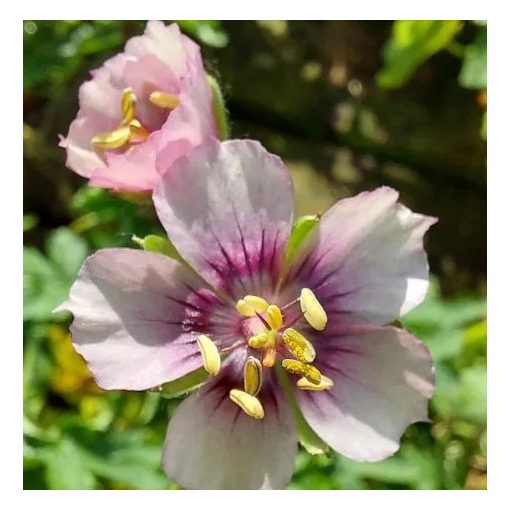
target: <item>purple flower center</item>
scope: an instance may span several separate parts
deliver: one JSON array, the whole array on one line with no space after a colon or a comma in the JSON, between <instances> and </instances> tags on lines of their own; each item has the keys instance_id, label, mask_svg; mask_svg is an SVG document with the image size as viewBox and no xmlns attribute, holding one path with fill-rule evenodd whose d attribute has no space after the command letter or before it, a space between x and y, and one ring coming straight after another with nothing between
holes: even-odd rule
<instances>
[{"instance_id":1,"label":"purple flower center","mask_svg":"<svg viewBox=\"0 0 510 510\"><path fill-rule=\"evenodd\" d=\"M212 375L217 375L220 371L220 352L227 353L247 344L252 351L245 364L244 373L244 390L233 388L230 393L231 400L242 408L245 413L257 419L264 418L264 407L257 397L262 385L263 371L274 367L277 361L281 359L281 367L288 372L301 376L296 385L301 389L318 391L330 389L333 385L332 380L325 376L312 364L317 354L311 342L294 327L303 317L309 325L316 330L321 331L326 327L327 316L323 308L311 290L306 288L301 290L300 297L282 307L268 303L265 299L258 296L248 295L237 302L236 309L242 317L239 328L243 339L219 351L215 344L205 335L199 336L198 341L205 369ZM295 313L295 307L300 304L301 313Z\"/></svg>"}]
</instances>

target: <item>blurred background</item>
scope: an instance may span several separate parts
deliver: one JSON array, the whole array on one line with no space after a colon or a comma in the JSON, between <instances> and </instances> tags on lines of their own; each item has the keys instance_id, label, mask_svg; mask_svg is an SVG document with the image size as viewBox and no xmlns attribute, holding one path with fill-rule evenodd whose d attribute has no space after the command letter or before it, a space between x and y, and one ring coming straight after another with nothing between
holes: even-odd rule
<instances>
[{"instance_id":1,"label":"blurred background","mask_svg":"<svg viewBox=\"0 0 510 510\"><path fill-rule=\"evenodd\" d=\"M426 301L401 321L430 347L437 369L437 388L430 406L431 422L412 425L403 436L401 450L392 458L372 464L354 463L340 456L311 456L301 450L297 457L291 489L486 489L486 24L481 21L185 21L179 21L181 29L201 45L208 70L220 80L227 102L234 137L259 139L269 150L281 156L293 172L297 197L297 215L322 212L340 198L385 184L400 190L402 202L416 211L440 218L426 238L433 281ZM59 134L67 135L69 123L76 116L78 87L106 58L121 50L127 39L144 31L145 21L24 21L24 124L24 488L29 489L177 489L158 468L167 421L179 400L164 400L156 393L104 392L96 386L82 359L73 350L68 332L69 317L49 312L64 300L85 256L101 247L132 246L131 235L162 234L150 206L140 206L101 189L88 187L83 179L64 167L65 151L57 147Z\"/></svg>"}]
</instances>

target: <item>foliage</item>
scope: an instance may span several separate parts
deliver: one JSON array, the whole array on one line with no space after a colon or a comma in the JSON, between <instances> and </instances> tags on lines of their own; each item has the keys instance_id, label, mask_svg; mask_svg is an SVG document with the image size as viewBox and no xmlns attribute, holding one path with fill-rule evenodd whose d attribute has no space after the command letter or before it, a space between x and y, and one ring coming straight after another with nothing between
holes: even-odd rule
<instances>
[{"instance_id":1,"label":"foliage","mask_svg":"<svg viewBox=\"0 0 510 510\"><path fill-rule=\"evenodd\" d=\"M412 76L417 68L426 60L449 44L461 26L461 22L454 20L399 20L394 23L392 35L384 49L384 56L385 66L377 77L379 85L390 88L395 88L404 85Z\"/></svg>"}]
</instances>

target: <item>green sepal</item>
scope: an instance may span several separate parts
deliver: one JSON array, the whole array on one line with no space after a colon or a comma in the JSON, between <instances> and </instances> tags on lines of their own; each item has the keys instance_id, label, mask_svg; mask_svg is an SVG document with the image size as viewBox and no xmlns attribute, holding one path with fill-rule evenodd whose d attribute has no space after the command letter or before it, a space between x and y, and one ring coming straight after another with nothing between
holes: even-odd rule
<instances>
[{"instance_id":1,"label":"green sepal","mask_svg":"<svg viewBox=\"0 0 510 510\"><path fill-rule=\"evenodd\" d=\"M331 456L331 447L319 437L307 423L297 403L293 392L290 386L289 380L287 376L280 367L277 372L281 383L291 406L294 416L299 442L304 449L311 455L316 455L323 454L327 456Z\"/></svg>"},{"instance_id":2,"label":"green sepal","mask_svg":"<svg viewBox=\"0 0 510 510\"><path fill-rule=\"evenodd\" d=\"M286 261L288 263L296 253L305 239L311 231L318 223L320 219L320 215L306 215L297 219L292 228L287 248Z\"/></svg>"},{"instance_id":3,"label":"green sepal","mask_svg":"<svg viewBox=\"0 0 510 510\"><path fill-rule=\"evenodd\" d=\"M179 397L192 391L204 383L210 375L202 367L180 378L162 385L155 390L163 397L169 399Z\"/></svg>"},{"instance_id":4,"label":"green sepal","mask_svg":"<svg viewBox=\"0 0 510 510\"><path fill-rule=\"evenodd\" d=\"M162 254L168 256L177 260L181 260L181 258L175 247L173 245L169 240L157 235L149 235L144 238L140 238L135 235L132 236L132 241L145 250Z\"/></svg>"},{"instance_id":5,"label":"green sepal","mask_svg":"<svg viewBox=\"0 0 510 510\"><path fill-rule=\"evenodd\" d=\"M218 138L221 140L225 140L229 138L230 132L226 107L224 99L218 82L212 75L207 75L207 79L212 93L213 111L215 117L218 134Z\"/></svg>"}]
</instances>

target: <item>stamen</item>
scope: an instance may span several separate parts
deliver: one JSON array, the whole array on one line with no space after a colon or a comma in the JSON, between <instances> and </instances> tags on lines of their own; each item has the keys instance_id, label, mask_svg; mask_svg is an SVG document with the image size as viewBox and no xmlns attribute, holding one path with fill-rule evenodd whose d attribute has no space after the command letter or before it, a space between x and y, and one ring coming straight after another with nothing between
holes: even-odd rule
<instances>
[{"instance_id":1,"label":"stamen","mask_svg":"<svg viewBox=\"0 0 510 510\"><path fill-rule=\"evenodd\" d=\"M266 368L270 368L274 366L276 358L276 348L273 346L266 350L262 363Z\"/></svg>"},{"instance_id":2,"label":"stamen","mask_svg":"<svg viewBox=\"0 0 510 510\"><path fill-rule=\"evenodd\" d=\"M171 110L177 107L179 103L179 99L177 95L173 95L162 91L153 91L150 95L149 99L151 103L158 107L163 108L169 109Z\"/></svg>"},{"instance_id":3,"label":"stamen","mask_svg":"<svg viewBox=\"0 0 510 510\"><path fill-rule=\"evenodd\" d=\"M266 312L267 314L267 321L272 330L276 330L280 329L283 323L283 317L280 308L274 305L269 305Z\"/></svg>"},{"instance_id":4,"label":"stamen","mask_svg":"<svg viewBox=\"0 0 510 510\"><path fill-rule=\"evenodd\" d=\"M303 390L315 391L330 390L334 384L332 380L322 374L320 383L316 384L310 382L307 378L303 377L297 381L297 387Z\"/></svg>"},{"instance_id":5,"label":"stamen","mask_svg":"<svg viewBox=\"0 0 510 510\"><path fill-rule=\"evenodd\" d=\"M322 379L322 375L318 369L312 365L306 364L300 361L291 359L284 359L282 362L282 367L287 371L294 374L300 375L304 377L309 381L314 384L320 384Z\"/></svg>"},{"instance_id":6,"label":"stamen","mask_svg":"<svg viewBox=\"0 0 510 510\"><path fill-rule=\"evenodd\" d=\"M301 311L302 311L306 320L310 326L319 331L323 331L326 326L327 322L327 316L324 309L317 299L313 292L309 288L304 288L301 290L300 299Z\"/></svg>"},{"instance_id":7,"label":"stamen","mask_svg":"<svg viewBox=\"0 0 510 510\"><path fill-rule=\"evenodd\" d=\"M248 341L249 346L256 349L268 347L274 343L273 335L268 331L267 331L251 337L250 337Z\"/></svg>"},{"instance_id":8,"label":"stamen","mask_svg":"<svg viewBox=\"0 0 510 510\"><path fill-rule=\"evenodd\" d=\"M259 392L261 388L262 384L262 368L261 364L259 360L255 358L250 356L247 360L245 364L244 371L244 388L245 392L251 395L256 396Z\"/></svg>"},{"instance_id":9,"label":"stamen","mask_svg":"<svg viewBox=\"0 0 510 510\"><path fill-rule=\"evenodd\" d=\"M201 354L204 367L207 372L211 375L215 376L219 373L221 365L221 358L218 349L212 340L208 336L204 335L199 335L197 341Z\"/></svg>"},{"instance_id":10,"label":"stamen","mask_svg":"<svg viewBox=\"0 0 510 510\"><path fill-rule=\"evenodd\" d=\"M257 296L247 295L243 299L239 300L236 306L238 312L242 315L246 317L252 317L256 315L256 313L261 313L266 311L269 305L266 300Z\"/></svg>"},{"instance_id":11,"label":"stamen","mask_svg":"<svg viewBox=\"0 0 510 510\"><path fill-rule=\"evenodd\" d=\"M134 92L131 88L125 88L122 94L121 103L122 125L128 125L131 121L135 119L136 115L136 96Z\"/></svg>"},{"instance_id":12,"label":"stamen","mask_svg":"<svg viewBox=\"0 0 510 510\"><path fill-rule=\"evenodd\" d=\"M258 419L262 419L264 416L264 410L261 403L258 398L243 391L236 389L232 389L229 395L231 400L236 404L248 415L254 418Z\"/></svg>"},{"instance_id":13,"label":"stamen","mask_svg":"<svg viewBox=\"0 0 510 510\"><path fill-rule=\"evenodd\" d=\"M313 362L316 356L315 350L313 346L304 336L294 329L288 328L283 332L282 337L285 344L292 355L302 362L309 363Z\"/></svg>"},{"instance_id":14,"label":"stamen","mask_svg":"<svg viewBox=\"0 0 510 510\"><path fill-rule=\"evenodd\" d=\"M128 142L131 134L131 128L128 126L121 126L121 127L111 132L101 133L97 135L92 138L91 142L95 147L103 149L116 149L121 147Z\"/></svg>"}]
</instances>

